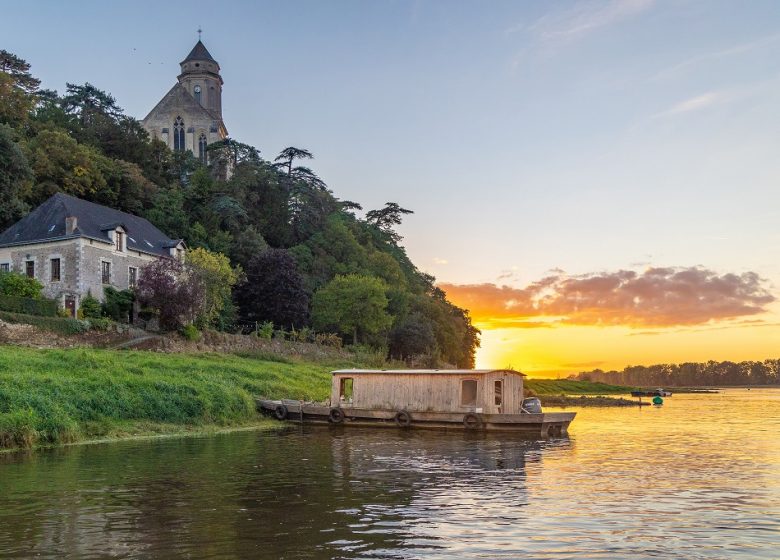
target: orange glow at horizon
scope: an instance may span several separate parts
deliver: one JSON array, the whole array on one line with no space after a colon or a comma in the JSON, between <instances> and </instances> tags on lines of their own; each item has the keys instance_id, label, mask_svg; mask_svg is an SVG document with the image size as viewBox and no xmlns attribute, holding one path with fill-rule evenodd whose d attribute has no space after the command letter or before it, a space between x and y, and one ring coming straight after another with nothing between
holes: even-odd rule
<instances>
[{"instance_id":1,"label":"orange glow at horizon","mask_svg":"<svg viewBox=\"0 0 780 560\"><path fill-rule=\"evenodd\" d=\"M533 377L565 377L571 374L595 369L620 370L629 365L648 365L662 363L705 362L709 360L726 361L761 360L780 357L780 324L736 325L732 328L712 327L658 330L649 334L626 327L564 326L550 328L523 329L511 328L491 328L490 323L482 324L475 317L475 325L482 329L481 346L477 352L476 367L513 367Z\"/></svg>"}]
</instances>

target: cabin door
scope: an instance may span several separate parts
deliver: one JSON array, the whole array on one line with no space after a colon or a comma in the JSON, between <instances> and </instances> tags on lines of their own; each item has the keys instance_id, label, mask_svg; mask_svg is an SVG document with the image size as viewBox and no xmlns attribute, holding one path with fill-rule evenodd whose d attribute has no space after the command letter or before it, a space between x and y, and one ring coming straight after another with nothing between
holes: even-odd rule
<instances>
[{"instance_id":1,"label":"cabin door","mask_svg":"<svg viewBox=\"0 0 780 560\"><path fill-rule=\"evenodd\" d=\"M497 379L492 381L492 389L493 387L492 396L493 398L491 403L495 413L500 414L504 412L504 379Z\"/></svg>"}]
</instances>

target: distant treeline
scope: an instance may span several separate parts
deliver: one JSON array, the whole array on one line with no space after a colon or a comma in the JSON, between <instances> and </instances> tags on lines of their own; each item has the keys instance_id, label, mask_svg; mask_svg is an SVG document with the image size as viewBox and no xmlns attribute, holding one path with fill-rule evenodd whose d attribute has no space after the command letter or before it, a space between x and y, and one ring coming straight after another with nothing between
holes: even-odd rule
<instances>
[{"instance_id":1,"label":"distant treeline","mask_svg":"<svg viewBox=\"0 0 780 560\"><path fill-rule=\"evenodd\" d=\"M718 386L741 385L761 385L780 384L780 359L768 359L762 362L756 361L733 362L729 361L718 362L713 360L703 363L659 364L648 366L629 366L620 371L605 371L598 369L588 372L582 372L574 377L578 380L600 382L628 386Z\"/></svg>"}]
</instances>

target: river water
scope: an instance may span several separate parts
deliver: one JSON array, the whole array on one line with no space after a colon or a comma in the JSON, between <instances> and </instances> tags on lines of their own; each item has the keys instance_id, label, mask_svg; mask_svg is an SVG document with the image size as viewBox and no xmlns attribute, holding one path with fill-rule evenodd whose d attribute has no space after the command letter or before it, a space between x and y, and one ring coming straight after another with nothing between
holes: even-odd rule
<instances>
[{"instance_id":1,"label":"river water","mask_svg":"<svg viewBox=\"0 0 780 560\"><path fill-rule=\"evenodd\" d=\"M713 395L674 395L661 407L621 409L580 408L567 439L535 441L509 436L482 437L453 433L307 428L275 432L242 431L223 435L74 446L30 453L0 455L0 558L415 558L780 558L780 390L736 389Z\"/></svg>"}]
</instances>

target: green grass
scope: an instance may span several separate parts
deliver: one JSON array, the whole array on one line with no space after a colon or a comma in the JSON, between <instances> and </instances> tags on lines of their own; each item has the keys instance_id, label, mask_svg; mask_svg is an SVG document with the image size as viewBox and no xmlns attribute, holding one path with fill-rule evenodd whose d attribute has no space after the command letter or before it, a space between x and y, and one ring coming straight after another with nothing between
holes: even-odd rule
<instances>
[{"instance_id":1,"label":"green grass","mask_svg":"<svg viewBox=\"0 0 780 560\"><path fill-rule=\"evenodd\" d=\"M65 443L87 439L119 437L126 434L169 432L174 425L185 431L202 427L223 427L245 425L257 421L254 396L326 400L329 394L331 369L339 364L317 364L261 360L224 354L200 354L194 355L84 349L40 350L0 345L0 448L31 447L38 445Z\"/></svg>"},{"instance_id":2,"label":"green grass","mask_svg":"<svg viewBox=\"0 0 780 560\"><path fill-rule=\"evenodd\" d=\"M595 395L618 394L628 393L635 388L594 382L552 379L527 379L524 384L526 389L530 389L538 395Z\"/></svg>"}]
</instances>

